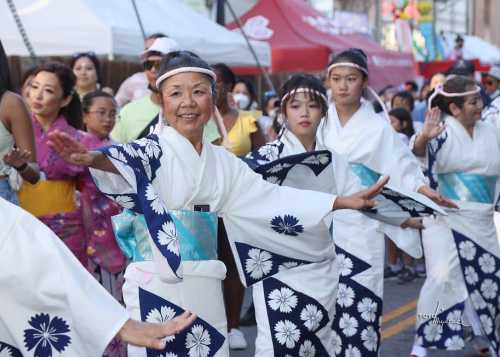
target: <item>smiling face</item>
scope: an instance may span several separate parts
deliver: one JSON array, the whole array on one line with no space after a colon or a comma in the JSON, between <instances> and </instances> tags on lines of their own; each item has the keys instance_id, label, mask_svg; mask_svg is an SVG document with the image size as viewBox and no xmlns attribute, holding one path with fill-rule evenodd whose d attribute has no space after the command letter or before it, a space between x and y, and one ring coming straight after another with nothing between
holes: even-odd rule
<instances>
[{"instance_id":1,"label":"smiling face","mask_svg":"<svg viewBox=\"0 0 500 357\"><path fill-rule=\"evenodd\" d=\"M337 105L348 106L359 105L363 90L367 85L367 81L366 79L360 70L347 66L333 67L329 74L329 84L332 92L331 92L333 99Z\"/></svg>"},{"instance_id":2,"label":"smiling face","mask_svg":"<svg viewBox=\"0 0 500 357\"><path fill-rule=\"evenodd\" d=\"M464 102L461 108L454 104L450 104L450 110L454 117L462 123L466 127L470 127L475 125L475 123L481 119L481 115L483 104L480 93L469 95L464 98ZM473 86L467 87L467 91L474 90Z\"/></svg>"},{"instance_id":3,"label":"smiling face","mask_svg":"<svg viewBox=\"0 0 500 357\"><path fill-rule=\"evenodd\" d=\"M211 85L210 81L206 75L194 72L187 72L177 74L165 80L161 85L161 96L164 115L169 125L192 142L201 142L204 126L208 121L213 113L214 107Z\"/></svg>"},{"instance_id":4,"label":"smiling face","mask_svg":"<svg viewBox=\"0 0 500 357\"><path fill-rule=\"evenodd\" d=\"M87 131L88 132L102 139L104 139L108 137L115 124L117 113L116 105L113 99L108 97L97 97L93 99L88 112L84 114L83 120L85 124Z\"/></svg>"},{"instance_id":5,"label":"smiling face","mask_svg":"<svg viewBox=\"0 0 500 357\"><path fill-rule=\"evenodd\" d=\"M76 86L77 88L85 90L92 90L96 89L97 83L97 72L93 62L87 57L84 56L77 59L73 67L73 71L77 79Z\"/></svg>"},{"instance_id":6,"label":"smiling face","mask_svg":"<svg viewBox=\"0 0 500 357\"><path fill-rule=\"evenodd\" d=\"M309 94L301 92L294 95L286 102L285 109L285 113L287 124L287 128L295 134L299 138L307 138L311 139L315 138L318 127L323 116L320 104L312 98L311 98Z\"/></svg>"},{"instance_id":7,"label":"smiling face","mask_svg":"<svg viewBox=\"0 0 500 357\"><path fill-rule=\"evenodd\" d=\"M40 117L55 119L61 109L69 103L71 96L64 98L62 88L58 78L54 73L43 71L41 71L32 79L29 100L30 108L34 114Z\"/></svg>"}]
</instances>

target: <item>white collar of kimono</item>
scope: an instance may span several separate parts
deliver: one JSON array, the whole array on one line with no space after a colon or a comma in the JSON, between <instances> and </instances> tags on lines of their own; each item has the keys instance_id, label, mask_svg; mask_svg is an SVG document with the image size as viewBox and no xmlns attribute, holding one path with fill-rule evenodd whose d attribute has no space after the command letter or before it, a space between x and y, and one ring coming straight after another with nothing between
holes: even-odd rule
<instances>
[{"instance_id":1,"label":"white collar of kimono","mask_svg":"<svg viewBox=\"0 0 500 357\"><path fill-rule=\"evenodd\" d=\"M434 92L429 98L428 103L428 107L429 111L431 108L431 104L434 99L437 95L441 95L445 97L461 97L475 94L479 93L481 89L477 84L474 89L469 91L456 93L452 92L446 92L443 85L437 85Z\"/></svg>"},{"instance_id":2,"label":"white collar of kimono","mask_svg":"<svg viewBox=\"0 0 500 357\"><path fill-rule=\"evenodd\" d=\"M216 75L212 70L200 67L181 67L169 71L161 75L156 81L156 88L160 88L161 83L168 78L180 73L191 72L200 73L205 74L209 76L215 81L216 79Z\"/></svg>"},{"instance_id":3,"label":"white collar of kimono","mask_svg":"<svg viewBox=\"0 0 500 357\"><path fill-rule=\"evenodd\" d=\"M308 88L299 87L288 92L283 95L281 102L283 106L283 104L289 96L294 95L298 93L313 93L323 99L326 105L328 105L328 99L325 95L320 92L319 91Z\"/></svg>"}]
</instances>

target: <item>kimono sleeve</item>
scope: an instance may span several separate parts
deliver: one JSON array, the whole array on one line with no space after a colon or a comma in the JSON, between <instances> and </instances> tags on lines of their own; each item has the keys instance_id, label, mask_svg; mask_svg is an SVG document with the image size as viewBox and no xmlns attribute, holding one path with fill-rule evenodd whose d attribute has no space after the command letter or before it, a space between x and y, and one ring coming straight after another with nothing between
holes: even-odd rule
<instances>
[{"instance_id":1,"label":"kimono sleeve","mask_svg":"<svg viewBox=\"0 0 500 357\"><path fill-rule=\"evenodd\" d=\"M176 234L175 225L163 201L156 191L155 184L160 171L163 152L157 135L153 134L128 144L114 145L100 149L119 171L119 175L94 169L89 169L99 190L125 208L129 209L138 214L143 214L148 228L153 257L158 273L165 282L178 282L182 278L180 250Z\"/></svg>"},{"instance_id":2,"label":"kimono sleeve","mask_svg":"<svg viewBox=\"0 0 500 357\"><path fill-rule=\"evenodd\" d=\"M0 199L0 211L6 214L7 227L5 233L0 239L0 302L0 340L18 349L23 356L51 356L55 355L80 356L101 356L109 343L129 318L128 313L87 271L53 232L38 220L20 208ZM49 335L46 339L43 334Z\"/></svg>"},{"instance_id":3,"label":"kimono sleeve","mask_svg":"<svg viewBox=\"0 0 500 357\"><path fill-rule=\"evenodd\" d=\"M223 219L243 283L248 286L279 271L279 265L293 264L297 265L327 259L331 253L331 238L328 232L331 220L327 217L331 211L336 196L324 193L279 186L265 181L244 163L235 157L228 157L228 164L232 173L229 184L230 189L224 200L220 214Z\"/></svg>"}]
</instances>

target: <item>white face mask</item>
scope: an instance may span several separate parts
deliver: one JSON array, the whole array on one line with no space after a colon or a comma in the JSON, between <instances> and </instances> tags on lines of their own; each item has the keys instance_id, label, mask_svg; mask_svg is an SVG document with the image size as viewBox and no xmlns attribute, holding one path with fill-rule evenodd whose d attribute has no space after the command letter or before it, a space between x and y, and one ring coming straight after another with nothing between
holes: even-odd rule
<instances>
[{"instance_id":1,"label":"white face mask","mask_svg":"<svg viewBox=\"0 0 500 357\"><path fill-rule=\"evenodd\" d=\"M250 102L250 98L245 94L241 93L237 93L232 95L236 104L239 109L246 109L248 106Z\"/></svg>"}]
</instances>

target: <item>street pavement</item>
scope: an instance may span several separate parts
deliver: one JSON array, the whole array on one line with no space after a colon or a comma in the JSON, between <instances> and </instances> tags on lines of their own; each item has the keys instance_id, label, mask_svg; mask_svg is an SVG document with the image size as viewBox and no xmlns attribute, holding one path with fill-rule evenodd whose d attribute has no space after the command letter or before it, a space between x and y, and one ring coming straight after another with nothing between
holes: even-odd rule
<instances>
[{"instance_id":1,"label":"street pavement","mask_svg":"<svg viewBox=\"0 0 500 357\"><path fill-rule=\"evenodd\" d=\"M398 286L396 278L391 280L385 280L384 318L382 325L382 336L381 357L409 357L414 336L415 330L416 307L418 294L423 283L424 279L417 279L410 283ZM253 327L242 327L242 330L245 334L250 345L248 349L243 351L231 351L231 357L254 357L254 342L256 335L256 329L254 325ZM430 350L427 357L473 357L475 355L469 343L464 351L442 351ZM243 310L245 312L251 297L250 289L247 289Z\"/></svg>"}]
</instances>

